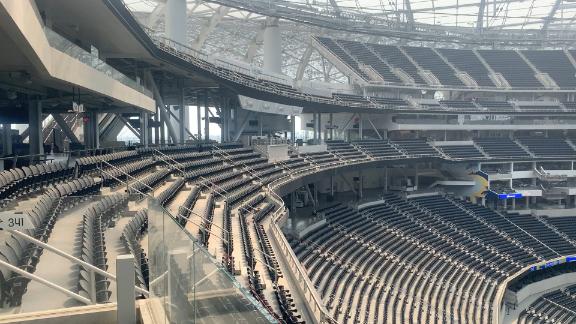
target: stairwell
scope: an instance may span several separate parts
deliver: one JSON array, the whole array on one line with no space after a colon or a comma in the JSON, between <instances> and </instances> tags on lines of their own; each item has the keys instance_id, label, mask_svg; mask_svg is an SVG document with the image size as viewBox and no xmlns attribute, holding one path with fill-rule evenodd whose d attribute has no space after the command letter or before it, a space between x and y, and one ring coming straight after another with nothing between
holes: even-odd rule
<instances>
[{"instance_id":1,"label":"stairwell","mask_svg":"<svg viewBox=\"0 0 576 324\"><path fill-rule=\"evenodd\" d=\"M513 139L513 142L517 144L520 147L533 158L536 158L536 155L530 151L528 147L520 143L517 139Z\"/></svg>"},{"instance_id":2,"label":"stairwell","mask_svg":"<svg viewBox=\"0 0 576 324\"><path fill-rule=\"evenodd\" d=\"M402 47L403 46L397 46L397 47L402 54L418 69L418 73L422 78L426 82L430 85L436 86L441 85L440 81L438 79L431 71L424 69L409 55L406 52Z\"/></svg>"},{"instance_id":3,"label":"stairwell","mask_svg":"<svg viewBox=\"0 0 576 324\"><path fill-rule=\"evenodd\" d=\"M553 79L546 73L539 71L537 67L520 51L516 50L516 52L533 71L534 73L535 78L539 80L545 87L550 88L559 88L559 87Z\"/></svg>"},{"instance_id":4,"label":"stairwell","mask_svg":"<svg viewBox=\"0 0 576 324\"><path fill-rule=\"evenodd\" d=\"M511 88L510 84L509 83L504 77L501 73L499 73L495 72L492 68L486 61L478 52L475 48L472 51L476 56L478 59L484 66L489 72L489 77L494 83L497 87L502 88Z\"/></svg>"}]
</instances>

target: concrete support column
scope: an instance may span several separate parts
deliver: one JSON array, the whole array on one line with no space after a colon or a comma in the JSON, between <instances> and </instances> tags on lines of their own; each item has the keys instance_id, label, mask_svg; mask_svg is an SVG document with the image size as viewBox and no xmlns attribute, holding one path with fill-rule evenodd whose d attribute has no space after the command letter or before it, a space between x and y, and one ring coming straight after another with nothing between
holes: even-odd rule
<instances>
[{"instance_id":1,"label":"concrete support column","mask_svg":"<svg viewBox=\"0 0 576 324\"><path fill-rule=\"evenodd\" d=\"M135 299L135 287L134 264L134 256L130 254L131 255L120 255L116 257L117 281L117 323L133 324L137 324L137 319Z\"/></svg>"},{"instance_id":2,"label":"concrete support column","mask_svg":"<svg viewBox=\"0 0 576 324\"><path fill-rule=\"evenodd\" d=\"M420 189L419 188L419 168L417 164L415 167L415 178L414 185L416 190Z\"/></svg>"},{"instance_id":3,"label":"concrete support column","mask_svg":"<svg viewBox=\"0 0 576 324\"><path fill-rule=\"evenodd\" d=\"M312 127L313 125L312 129L314 129L314 143L315 145L318 141L318 126L317 128L318 122L318 117L316 117L316 113L313 113L312 116L313 120Z\"/></svg>"},{"instance_id":4,"label":"concrete support column","mask_svg":"<svg viewBox=\"0 0 576 324\"><path fill-rule=\"evenodd\" d=\"M290 193L290 212L292 229L295 233L296 231L297 216L296 213L296 194L297 193L294 192Z\"/></svg>"},{"instance_id":5,"label":"concrete support column","mask_svg":"<svg viewBox=\"0 0 576 324\"><path fill-rule=\"evenodd\" d=\"M197 138L200 143L202 140L202 127L201 112L202 108L200 105L200 101L198 101L197 110Z\"/></svg>"},{"instance_id":6,"label":"concrete support column","mask_svg":"<svg viewBox=\"0 0 576 324\"><path fill-rule=\"evenodd\" d=\"M29 118L29 154L33 155L36 154L43 154L43 145L42 122L42 103L39 101L30 101L28 106ZM31 161L39 160L36 156L35 158L31 158Z\"/></svg>"},{"instance_id":7,"label":"concrete support column","mask_svg":"<svg viewBox=\"0 0 576 324\"><path fill-rule=\"evenodd\" d=\"M184 144L186 139L186 135L185 131L186 125L185 118L186 120L186 116L185 109L186 111L184 100L184 90L181 86L180 91L180 93L178 98L179 100L178 104L179 110L179 118L178 116L179 121L178 136L179 142L180 144Z\"/></svg>"},{"instance_id":8,"label":"concrete support column","mask_svg":"<svg viewBox=\"0 0 576 324\"><path fill-rule=\"evenodd\" d=\"M359 140L362 140L363 138L363 123L362 114L359 113L358 115L359 119L359 126L358 124L359 128L358 128L359 130Z\"/></svg>"},{"instance_id":9,"label":"concrete support column","mask_svg":"<svg viewBox=\"0 0 576 324\"><path fill-rule=\"evenodd\" d=\"M98 113L94 112L86 112L84 116L88 119L84 121L84 144L86 148L97 148L100 146L98 133L99 135Z\"/></svg>"},{"instance_id":10,"label":"concrete support column","mask_svg":"<svg viewBox=\"0 0 576 324\"><path fill-rule=\"evenodd\" d=\"M334 183L334 175L331 175L330 178L330 195L333 199L334 195L334 190L335 192Z\"/></svg>"},{"instance_id":11,"label":"concrete support column","mask_svg":"<svg viewBox=\"0 0 576 324\"><path fill-rule=\"evenodd\" d=\"M154 129L154 142L156 145L160 144L160 116L159 111L157 106L157 111L155 115L154 116L154 120L156 123L156 125Z\"/></svg>"},{"instance_id":12,"label":"concrete support column","mask_svg":"<svg viewBox=\"0 0 576 324\"><path fill-rule=\"evenodd\" d=\"M209 138L209 100L208 102L209 96L207 89L204 94L204 118L205 136L205 140L207 143L210 139Z\"/></svg>"},{"instance_id":13,"label":"concrete support column","mask_svg":"<svg viewBox=\"0 0 576 324\"><path fill-rule=\"evenodd\" d=\"M292 145L295 145L296 137L296 130L295 115L291 115L291 141Z\"/></svg>"},{"instance_id":14,"label":"concrete support column","mask_svg":"<svg viewBox=\"0 0 576 324\"><path fill-rule=\"evenodd\" d=\"M139 143L145 147L148 147L150 139L150 129L148 126L149 113L140 113L140 139L141 143Z\"/></svg>"},{"instance_id":15,"label":"concrete support column","mask_svg":"<svg viewBox=\"0 0 576 324\"><path fill-rule=\"evenodd\" d=\"M263 38L263 51L264 55L263 70L266 72L278 73L279 74L281 73L282 59L281 36L277 18L268 18L266 22Z\"/></svg>"},{"instance_id":16,"label":"concrete support column","mask_svg":"<svg viewBox=\"0 0 576 324\"><path fill-rule=\"evenodd\" d=\"M322 137L323 139L322 132L321 114L321 113L316 114L318 115L317 121L318 143L316 144L321 144L322 142Z\"/></svg>"},{"instance_id":17,"label":"concrete support column","mask_svg":"<svg viewBox=\"0 0 576 324\"><path fill-rule=\"evenodd\" d=\"M330 140L334 140L334 136L333 113L330 113L329 115L329 119L330 129L329 134Z\"/></svg>"},{"instance_id":18,"label":"concrete support column","mask_svg":"<svg viewBox=\"0 0 576 324\"><path fill-rule=\"evenodd\" d=\"M358 192L360 200L361 199L363 199L363 185L364 187L363 180L363 175L362 170L360 170L358 176L359 174L359 188Z\"/></svg>"},{"instance_id":19,"label":"concrete support column","mask_svg":"<svg viewBox=\"0 0 576 324\"><path fill-rule=\"evenodd\" d=\"M167 0L165 10L165 24L166 36L170 39L182 44L186 44L186 17L187 11L186 0Z\"/></svg>"},{"instance_id":20,"label":"concrete support column","mask_svg":"<svg viewBox=\"0 0 576 324\"><path fill-rule=\"evenodd\" d=\"M7 156L12 155L13 152L12 147L13 145L11 136L12 134L11 128L11 124L3 124L2 127L2 148L3 146L2 156Z\"/></svg>"}]
</instances>

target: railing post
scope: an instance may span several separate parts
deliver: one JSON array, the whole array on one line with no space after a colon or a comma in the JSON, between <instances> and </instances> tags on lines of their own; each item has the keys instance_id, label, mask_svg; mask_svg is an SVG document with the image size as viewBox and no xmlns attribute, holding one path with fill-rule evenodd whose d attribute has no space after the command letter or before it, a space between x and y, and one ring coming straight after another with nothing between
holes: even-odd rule
<instances>
[{"instance_id":1,"label":"railing post","mask_svg":"<svg viewBox=\"0 0 576 324\"><path fill-rule=\"evenodd\" d=\"M117 322L120 324L136 324L135 286L135 278L134 255L120 255L116 257L117 279Z\"/></svg>"}]
</instances>

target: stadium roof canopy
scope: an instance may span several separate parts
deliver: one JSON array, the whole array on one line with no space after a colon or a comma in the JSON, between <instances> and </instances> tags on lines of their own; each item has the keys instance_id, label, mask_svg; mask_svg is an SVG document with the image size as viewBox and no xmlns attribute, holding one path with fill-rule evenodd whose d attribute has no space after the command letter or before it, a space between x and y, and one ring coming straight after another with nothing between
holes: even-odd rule
<instances>
[{"instance_id":1,"label":"stadium roof canopy","mask_svg":"<svg viewBox=\"0 0 576 324\"><path fill-rule=\"evenodd\" d=\"M309 47L309 35L317 35L382 43L395 43L452 47L573 48L576 42L576 0L187 0L188 6L188 45L209 54L217 54L249 62L260 63L263 32L266 20L279 19L282 32L284 73L298 78L334 81L343 77ZM123 0L142 24L162 33L164 29L164 13L166 0Z\"/></svg>"}]
</instances>

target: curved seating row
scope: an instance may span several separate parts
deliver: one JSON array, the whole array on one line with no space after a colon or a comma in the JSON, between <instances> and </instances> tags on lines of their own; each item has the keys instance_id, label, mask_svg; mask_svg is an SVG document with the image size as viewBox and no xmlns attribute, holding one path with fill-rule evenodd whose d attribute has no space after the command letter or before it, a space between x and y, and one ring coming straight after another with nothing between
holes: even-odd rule
<instances>
[{"instance_id":1,"label":"curved seating row","mask_svg":"<svg viewBox=\"0 0 576 324\"><path fill-rule=\"evenodd\" d=\"M130 184L128 191L131 194L147 193L153 188L165 181L170 174L170 170L166 169L159 169L145 178L140 181L135 181Z\"/></svg>"},{"instance_id":2,"label":"curved seating row","mask_svg":"<svg viewBox=\"0 0 576 324\"><path fill-rule=\"evenodd\" d=\"M125 181L129 181L130 177L126 175L128 174L133 177L134 177L143 172L150 170L155 167L158 163L150 159L145 159L132 162L129 162L115 168L105 168L101 175L102 180L104 186L114 187L122 183L117 180Z\"/></svg>"},{"instance_id":3,"label":"curved seating row","mask_svg":"<svg viewBox=\"0 0 576 324\"><path fill-rule=\"evenodd\" d=\"M0 172L0 206L4 206L9 201L17 198L21 195L35 190L44 186L49 183L53 183L70 179L73 175L74 169L67 166L65 162L54 162L52 163L46 163L38 164L5 170Z\"/></svg>"},{"instance_id":4,"label":"curved seating row","mask_svg":"<svg viewBox=\"0 0 576 324\"><path fill-rule=\"evenodd\" d=\"M75 196L93 195L99 191L99 183L88 177L84 177L48 187L45 193L39 197L33 207L26 212L34 228L22 232L43 242L47 242L61 211L73 205L81 198ZM8 234L3 238L0 248L0 256L2 260L29 272L34 273L44 249L13 234ZM0 275L1 295L1 300L7 302L12 306L19 306L26 290L29 279L6 269L2 268Z\"/></svg>"},{"instance_id":5,"label":"curved seating row","mask_svg":"<svg viewBox=\"0 0 576 324\"><path fill-rule=\"evenodd\" d=\"M137 212L123 230L121 238L126 248L134 257L134 263L136 275L136 285L147 290L149 286L149 269L147 256L140 242L142 238L148 232L148 219L147 210L145 209Z\"/></svg>"},{"instance_id":6,"label":"curved seating row","mask_svg":"<svg viewBox=\"0 0 576 324\"><path fill-rule=\"evenodd\" d=\"M106 246L104 233L106 229L111 223L113 218L126 207L129 196L124 193L115 195L105 196L98 202L92 206L84 213L81 228L81 245L80 259L97 267L104 271L108 270ZM99 274L84 266L80 265L79 268L78 294L95 302L102 303L108 302L112 292L108 289L110 285L110 280Z\"/></svg>"},{"instance_id":7,"label":"curved seating row","mask_svg":"<svg viewBox=\"0 0 576 324\"><path fill-rule=\"evenodd\" d=\"M139 157L138 156L138 152L134 150L127 151L115 152L106 154L90 156L79 158L75 161L78 168L78 173L81 174L91 171L98 167L98 164L104 161L111 163L118 163L127 162Z\"/></svg>"},{"instance_id":8,"label":"curved seating row","mask_svg":"<svg viewBox=\"0 0 576 324\"><path fill-rule=\"evenodd\" d=\"M170 186L160 193L156 198L161 205L164 206L168 205L174 198L176 194L185 184L185 180L182 178L178 178L177 180L173 182Z\"/></svg>"}]
</instances>

